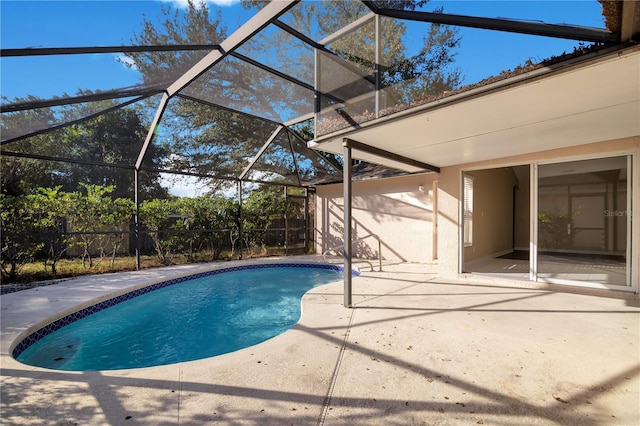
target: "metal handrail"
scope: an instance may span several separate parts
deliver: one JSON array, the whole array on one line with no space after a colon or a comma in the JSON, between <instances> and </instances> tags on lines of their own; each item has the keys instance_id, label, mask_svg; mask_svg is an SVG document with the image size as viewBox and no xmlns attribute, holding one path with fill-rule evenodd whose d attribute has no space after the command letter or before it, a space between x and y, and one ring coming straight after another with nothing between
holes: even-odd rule
<instances>
[{"instance_id":1,"label":"metal handrail","mask_svg":"<svg viewBox=\"0 0 640 426\"><path fill-rule=\"evenodd\" d=\"M358 241L360 241L370 237L374 237L378 242L378 251L379 271L382 271L381 243L380 237L376 234L367 234L369 235L352 240L352 244ZM324 261L328 263L326 256L329 252L333 251L339 248L344 248L344 244L329 248L322 253ZM373 272L373 266L368 262L370 265Z\"/></svg>"}]
</instances>

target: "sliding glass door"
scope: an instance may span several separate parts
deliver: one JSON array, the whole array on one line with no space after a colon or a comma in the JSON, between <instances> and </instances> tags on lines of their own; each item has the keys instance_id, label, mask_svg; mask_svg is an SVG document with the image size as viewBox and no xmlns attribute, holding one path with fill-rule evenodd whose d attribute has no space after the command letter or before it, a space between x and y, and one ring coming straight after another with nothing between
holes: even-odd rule
<instances>
[{"instance_id":1,"label":"sliding glass door","mask_svg":"<svg viewBox=\"0 0 640 426\"><path fill-rule=\"evenodd\" d=\"M538 165L537 172L537 233L537 265L533 265L537 281L558 282L581 282L605 287L630 286L631 218L631 156L618 156L606 158Z\"/></svg>"}]
</instances>

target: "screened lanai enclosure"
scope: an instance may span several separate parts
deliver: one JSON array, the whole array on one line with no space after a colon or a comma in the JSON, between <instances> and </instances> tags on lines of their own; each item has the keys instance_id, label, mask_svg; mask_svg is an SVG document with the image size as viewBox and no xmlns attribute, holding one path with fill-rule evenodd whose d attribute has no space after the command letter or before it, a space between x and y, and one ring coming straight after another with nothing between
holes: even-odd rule
<instances>
[{"instance_id":1,"label":"screened lanai enclosure","mask_svg":"<svg viewBox=\"0 0 640 426\"><path fill-rule=\"evenodd\" d=\"M121 44L90 39L80 33L74 46L47 46L46 34L38 47L2 45L2 66L25 70L22 77L3 78L2 87L24 87L9 99L3 89L1 126L3 275L32 259L56 260L76 256L90 263L96 256L136 255L136 268L144 267L144 254L158 257L169 264L177 253L188 261L227 256L306 253L312 250L314 237L314 187L351 178L352 158L412 172L438 171L437 165L415 161L354 142L344 144L349 154L323 152L321 142L342 131L477 88L488 82L544 67L564 57L581 55L621 42L622 2L601 2L606 12L599 23L571 22L571 15L556 22L545 22L545 9L553 8L553 3L542 3L539 16L512 17L448 13L444 2L354 1L331 2L301 1L243 2L244 11L236 27L208 10L206 4L193 3L179 13L166 5L164 18L155 23L145 14L139 32L121 36ZM136 82L122 87L108 81L99 87L89 87L79 62L106 58L130 70ZM549 51L517 55L527 42L552 39L566 43ZM55 86L61 74L78 79L75 93ZM497 45L506 52L510 62L491 68ZM35 81L48 81L47 96L29 88ZM478 46L472 41L485 32L493 35Z\"/></svg>"}]
</instances>

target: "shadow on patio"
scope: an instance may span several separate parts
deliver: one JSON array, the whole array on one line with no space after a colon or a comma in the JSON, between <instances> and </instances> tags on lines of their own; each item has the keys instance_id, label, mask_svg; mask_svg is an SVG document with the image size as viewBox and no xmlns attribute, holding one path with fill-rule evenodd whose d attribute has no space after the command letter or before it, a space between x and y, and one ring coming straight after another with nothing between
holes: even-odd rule
<instances>
[{"instance_id":1,"label":"shadow on patio","mask_svg":"<svg viewBox=\"0 0 640 426\"><path fill-rule=\"evenodd\" d=\"M250 424L373 424L396 425L419 424L637 424L640 417L639 301L635 300L437 280L422 271L404 272L399 264L382 273L368 273L354 280L354 310L342 308L342 282L315 288L304 297L304 314L299 324L286 333L261 344L236 352L204 360L146 369L76 373L45 370L21 365L4 354L2 374L2 420L8 424Z\"/></svg>"}]
</instances>

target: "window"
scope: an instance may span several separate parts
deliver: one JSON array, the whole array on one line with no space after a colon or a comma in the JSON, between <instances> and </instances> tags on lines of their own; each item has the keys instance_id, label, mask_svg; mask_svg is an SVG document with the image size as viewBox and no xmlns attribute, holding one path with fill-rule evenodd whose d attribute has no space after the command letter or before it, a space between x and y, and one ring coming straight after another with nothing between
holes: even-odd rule
<instances>
[{"instance_id":1,"label":"window","mask_svg":"<svg viewBox=\"0 0 640 426\"><path fill-rule=\"evenodd\" d=\"M465 247L472 246L473 240L473 177L468 175L463 176L464 181L463 196L463 243Z\"/></svg>"}]
</instances>

